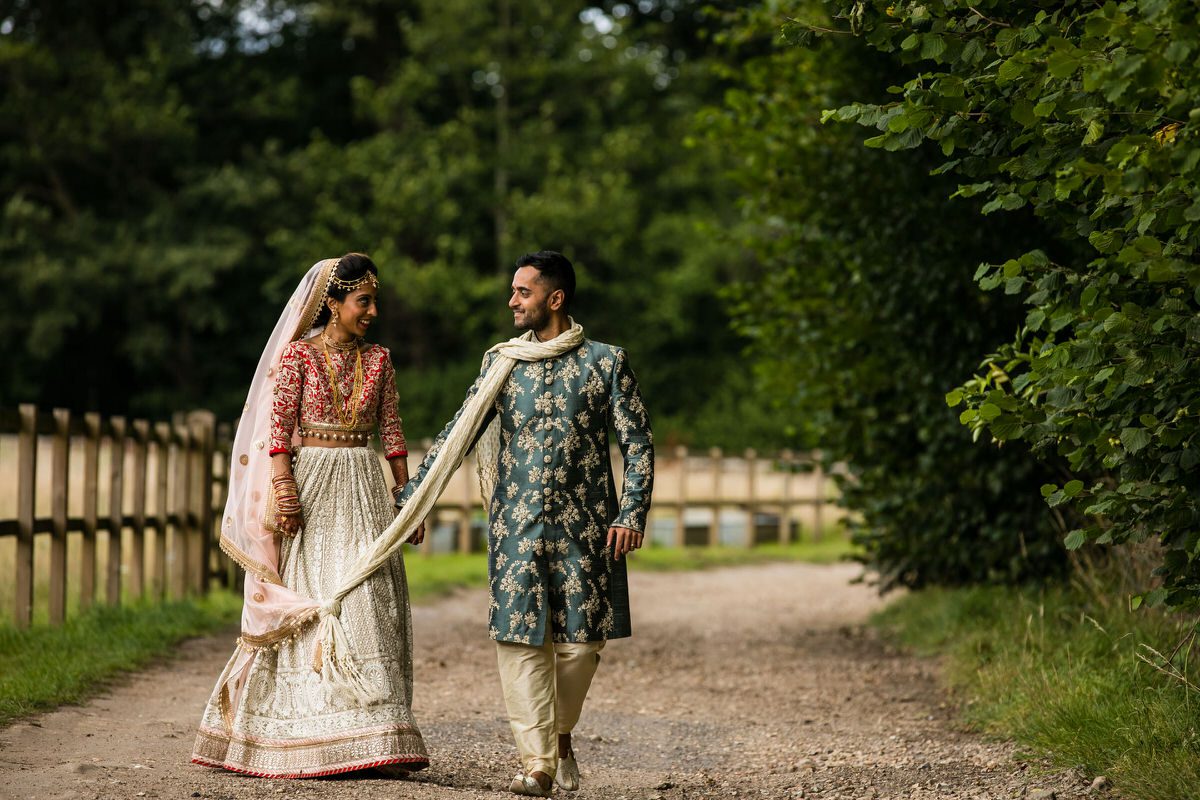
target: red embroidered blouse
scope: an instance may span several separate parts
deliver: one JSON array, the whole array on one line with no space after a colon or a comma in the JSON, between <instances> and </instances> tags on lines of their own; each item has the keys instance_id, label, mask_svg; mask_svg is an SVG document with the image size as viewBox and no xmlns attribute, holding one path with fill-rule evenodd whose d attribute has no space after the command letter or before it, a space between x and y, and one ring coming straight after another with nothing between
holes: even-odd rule
<instances>
[{"instance_id":1,"label":"red embroidered blouse","mask_svg":"<svg viewBox=\"0 0 1200 800\"><path fill-rule=\"evenodd\" d=\"M292 434L297 425L327 426L341 422L334 404L324 352L320 349L303 341L295 341L285 349L277 369L271 420L270 455L292 451ZM406 443L398 411L394 369L388 349L374 343L362 355L362 398L356 421L365 426L377 421L386 459L407 455ZM329 350L343 401L343 412L348 419L351 414L355 353Z\"/></svg>"}]
</instances>

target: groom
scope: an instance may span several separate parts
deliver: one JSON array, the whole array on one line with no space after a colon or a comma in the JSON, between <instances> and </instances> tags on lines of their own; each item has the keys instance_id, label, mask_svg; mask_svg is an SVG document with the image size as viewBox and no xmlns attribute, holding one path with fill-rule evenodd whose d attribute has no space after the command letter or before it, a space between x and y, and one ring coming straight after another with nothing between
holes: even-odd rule
<instances>
[{"instance_id":1,"label":"groom","mask_svg":"<svg viewBox=\"0 0 1200 800\"><path fill-rule=\"evenodd\" d=\"M572 263L558 252L542 251L519 258L509 301L516 327L526 334L489 351L468 400L478 391L499 353L518 360L479 427L499 426L494 450L485 432L477 445L481 477L490 472L495 488L487 493L489 520L490 636L495 640L502 689L522 765L509 790L517 794L548 797L555 779L566 791L579 789L579 772L570 740L606 640L631 635L625 554L642 546L653 480L653 447L648 415L624 349L588 340L568 315L576 284ZM444 442L464 414L462 408L442 432L397 502L401 506L424 478ZM608 431L611 427L624 458L624 481L618 498L610 468Z\"/></svg>"}]
</instances>

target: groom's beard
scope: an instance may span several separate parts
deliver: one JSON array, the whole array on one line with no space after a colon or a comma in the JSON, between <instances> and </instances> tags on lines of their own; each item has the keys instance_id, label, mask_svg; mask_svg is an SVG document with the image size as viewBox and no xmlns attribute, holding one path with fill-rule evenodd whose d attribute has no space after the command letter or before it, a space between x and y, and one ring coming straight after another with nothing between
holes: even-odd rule
<instances>
[{"instance_id":1,"label":"groom's beard","mask_svg":"<svg viewBox=\"0 0 1200 800\"><path fill-rule=\"evenodd\" d=\"M538 330L543 328L547 325L550 314L549 309L545 307L529 309L520 317L514 319L514 324L517 329L522 331L531 330Z\"/></svg>"}]
</instances>

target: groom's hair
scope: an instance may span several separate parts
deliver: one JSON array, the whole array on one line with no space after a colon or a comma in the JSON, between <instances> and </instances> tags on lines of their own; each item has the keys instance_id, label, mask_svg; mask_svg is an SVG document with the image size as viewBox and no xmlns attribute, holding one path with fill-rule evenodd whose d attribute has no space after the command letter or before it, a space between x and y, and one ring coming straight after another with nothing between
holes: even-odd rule
<instances>
[{"instance_id":1,"label":"groom's hair","mask_svg":"<svg viewBox=\"0 0 1200 800\"><path fill-rule=\"evenodd\" d=\"M536 268L540 273L539 277L551 287L551 291L562 290L564 295L563 311L568 312L574 297L576 286L576 278L573 266L569 260L559 252L547 250L522 255L516 262L517 269L529 266Z\"/></svg>"}]
</instances>

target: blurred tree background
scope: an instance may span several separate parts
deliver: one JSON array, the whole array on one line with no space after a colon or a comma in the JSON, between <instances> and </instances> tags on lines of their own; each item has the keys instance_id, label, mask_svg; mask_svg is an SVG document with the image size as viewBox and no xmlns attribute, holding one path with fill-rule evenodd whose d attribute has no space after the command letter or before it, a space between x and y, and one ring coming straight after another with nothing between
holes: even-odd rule
<instances>
[{"instance_id":1,"label":"blurred tree background","mask_svg":"<svg viewBox=\"0 0 1200 800\"><path fill-rule=\"evenodd\" d=\"M411 436L432 435L457 407L487 345L513 334L505 306L513 261L523 252L549 247L567 252L582 273L577 315L592 337L627 345L646 387L662 439L739 447L771 444L778 426L750 390L750 371L717 290L735 279L743 253L721 232L737 213L720 145L687 137L696 110L722 97L701 3L675 1L593 4L408 0L192 2L132 0L100 5L79 0L17 1L0 5L0 182L5 200L0 231L0 277L9 288L10 310L0 318L6 346L0 400L157 416L204 405L229 418L236 414L262 343L289 291L312 262L353 249L371 253L383 272L382 318L375 337L393 350L404 414Z\"/></svg>"}]
</instances>

